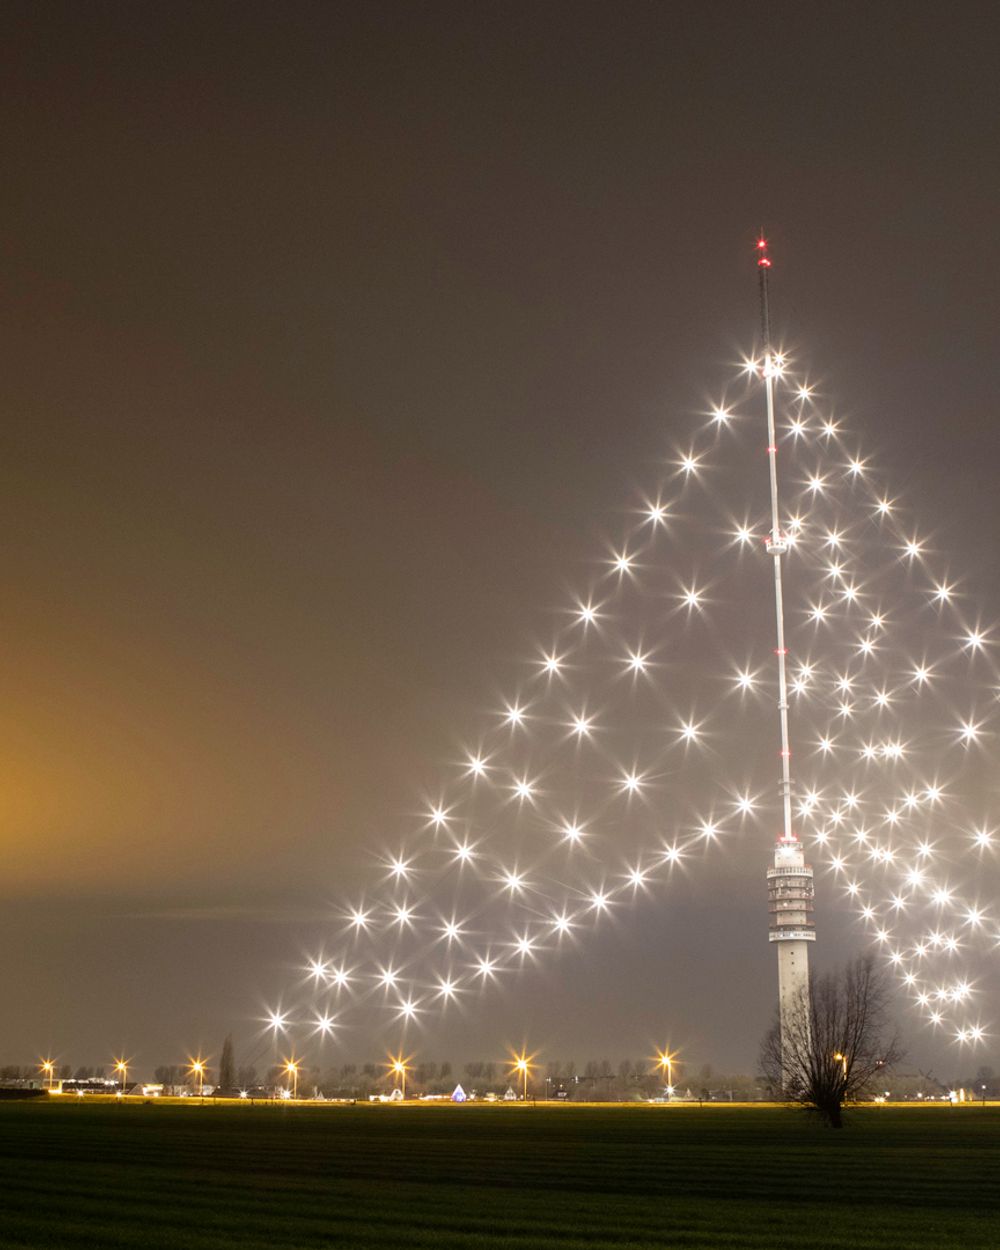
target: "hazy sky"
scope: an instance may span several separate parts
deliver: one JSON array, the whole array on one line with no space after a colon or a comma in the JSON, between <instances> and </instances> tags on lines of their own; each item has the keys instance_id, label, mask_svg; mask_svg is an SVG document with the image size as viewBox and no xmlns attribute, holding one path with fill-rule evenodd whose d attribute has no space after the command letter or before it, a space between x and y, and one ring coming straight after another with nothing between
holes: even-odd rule
<instances>
[{"instance_id":1,"label":"hazy sky","mask_svg":"<svg viewBox=\"0 0 1000 1250\"><path fill-rule=\"evenodd\" d=\"M757 331L753 233L764 222L773 241L775 321L835 387L836 406L882 453L994 618L998 601L998 143L995 5L957 4L946 15L903 5L146 3L8 5L0 65L2 134L0 737L4 996L2 1059L24 1062L46 1048L74 1063L103 1061L122 1047L151 1067L235 1031L243 1046L384 845L395 838L531 641L534 627L603 540L608 519L689 427ZM667 919L653 901L520 991L485 1002L457 1032L428 1030L419 1047L441 1058L527 1040L575 1056L638 1054L668 1031L701 1059L748 1068L772 1006L775 968L763 931L762 851L691 882ZM855 932L829 909L827 934Z\"/></svg>"}]
</instances>

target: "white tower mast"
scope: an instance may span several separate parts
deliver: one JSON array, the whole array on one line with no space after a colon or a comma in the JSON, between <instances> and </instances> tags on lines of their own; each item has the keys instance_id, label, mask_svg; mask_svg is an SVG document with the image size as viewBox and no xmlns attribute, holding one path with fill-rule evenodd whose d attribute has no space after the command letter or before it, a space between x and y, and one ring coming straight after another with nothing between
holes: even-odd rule
<instances>
[{"instance_id":1,"label":"white tower mast","mask_svg":"<svg viewBox=\"0 0 1000 1250\"><path fill-rule=\"evenodd\" d=\"M771 510L771 527L765 550L773 559L778 671L781 775L780 786L784 822L775 846L773 864L767 871L770 917L770 941L777 943L780 1015L783 1050L795 1013L807 1003L809 989L808 944L816 939L812 916L814 889L812 868L805 863L803 850L792 824L792 791L787 678L787 649L785 643L782 580L782 558L788 550L788 541L781 528L777 470L777 447L774 391L776 378L781 374L781 359L772 352L768 296L768 272L771 266L766 239L761 235L757 244L763 348L763 374L766 397Z\"/></svg>"}]
</instances>

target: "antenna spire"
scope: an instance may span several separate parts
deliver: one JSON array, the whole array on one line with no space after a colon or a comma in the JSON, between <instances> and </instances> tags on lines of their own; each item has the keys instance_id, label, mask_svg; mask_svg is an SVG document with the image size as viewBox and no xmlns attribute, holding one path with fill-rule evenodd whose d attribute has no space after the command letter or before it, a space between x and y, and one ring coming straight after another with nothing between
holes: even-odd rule
<instances>
[{"instance_id":1,"label":"antenna spire","mask_svg":"<svg viewBox=\"0 0 1000 1250\"><path fill-rule=\"evenodd\" d=\"M762 341L765 358L769 356L771 351L771 340L768 295L768 271L772 265L768 253L768 244L762 227L756 243L759 283Z\"/></svg>"}]
</instances>

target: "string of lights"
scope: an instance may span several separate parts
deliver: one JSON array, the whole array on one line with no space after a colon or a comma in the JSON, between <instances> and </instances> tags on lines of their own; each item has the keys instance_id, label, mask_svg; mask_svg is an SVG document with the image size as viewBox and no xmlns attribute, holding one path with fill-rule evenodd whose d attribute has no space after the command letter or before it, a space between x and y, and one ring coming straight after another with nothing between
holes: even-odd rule
<instances>
[{"instance_id":1,"label":"string of lights","mask_svg":"<svg viewBox=\"0 0 1000 1250\"><path fill-rule=\"evenodd\" d=\"M781 796L773 784L774 756L759 742L778 695L766 645L769 603L760 594L761 564L774 527L756 475L744 471L766 452L752 401L762 383L762 360L746 359L724 397L712 404L690 441L673 449L658 487L636 499L619 540L608 544L580 592L557 612L550 634L488 715L401 842L380 854L371 891L345 906L336 952L313 957L306 978L316 1007L269 1014L269 1026L333 1035L349 1009L369 1008L397 1029L477 993L635 910L638 900L739 844L769 845ZM789 354L774 353L772 369L785 488L780 527L786 543L787 699L796 715L796 790L787 792L799 835L821 874L821 892L848 905L926 1023L969 1045L988 1035L966 956L1000 945L1000 923L983 898L997 843L982 799L1000 689L995 628L984 624L974 598L899 497L880 484L873 462Z\"/></svg>"}]
</instances>

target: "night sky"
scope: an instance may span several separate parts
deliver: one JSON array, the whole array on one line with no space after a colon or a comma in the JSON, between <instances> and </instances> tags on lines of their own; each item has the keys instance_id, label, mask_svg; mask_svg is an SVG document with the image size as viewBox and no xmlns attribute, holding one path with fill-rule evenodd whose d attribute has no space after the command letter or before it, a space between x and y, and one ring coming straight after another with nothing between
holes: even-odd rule
<instances>
[{"instance_id":1,"label":"night sky","mask_svg":"<svg viewBox=\"0 0 1000 1250\"><path fill-rule=\"evenodd\" d=\"M335 912L403 829L535 637L628 501L726 382L758 329L753 241L762 222L772 240L774 321L909 497L993 621L1000 598L997 539L1000 114L996 6L631 4L260 4L9 4L2 38L0 608L3 1062L27 1062L46 1050L73 1064L104 1062L124 1050L149 1069L234 1034L248 1054L263 1011L299 980L303 958L336 929ZM427 1026L415 1045L435 1058L495 1057L522 1038L551 1056L640 1056L668 1036L699 1061L749 1069L775 996L762 888L767 845L691 881L667 919L652 901L513 993L488 998L453 1031ZM827 961L856 950L857 932L827 907ZM950 1073L955 1063L917 1033L910 1052ZM354 1032L350 1058L381 1057L385 1038Z\"/></svg>"}]
</instances>

